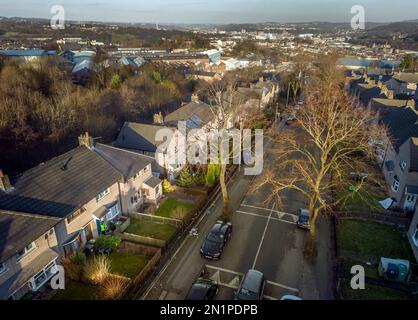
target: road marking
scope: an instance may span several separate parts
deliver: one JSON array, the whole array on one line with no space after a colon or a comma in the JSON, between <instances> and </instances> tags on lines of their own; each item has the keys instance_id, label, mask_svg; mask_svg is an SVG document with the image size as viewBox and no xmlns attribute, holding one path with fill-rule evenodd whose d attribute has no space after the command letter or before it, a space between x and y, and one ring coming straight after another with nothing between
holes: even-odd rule
<instances>
[{"instance_id":1,"label":"road marking","mask_svg":"<svg viewBox=\"0 0 418 320\"><path fill-rule=\"evenodd\" d=\"M243 211L239 210L237 210L236 213L238 213L253 216L260 217L265 219L269 219L269 217L267 216L262 215L248 212ZM279 218L274 217L270 217L271 220L279 221L281 222L290 224L294 225L297 223L290 221L289 221Z\"/></svg>"},{"instance_id":2,"label":"road marking","mask_svg":"<svg viewBox=\"0 0 418 320\"><path fill-rule=\"evenodd\" d=\"M211 269L217 271L209 278L216 281L217 281L219 285L225 287L233 289L237 289L238 288L241 281L241 279L244 275L244 273L237 272L232 270L219 267L210 265L205 265L206 270L207 269ZM273 286L279 287L283 289L297 293L299 293L299 289L295 288L282 284L267 280L266 283ZM221 282L220 276L221 276L220 272L223 272L236 275L229 283L225 283ZM272 300L276 300L278 299L271 297L267 296L263 296L266 298Z\"/></svg>"},{"instance_id":3,"label":"road marking","mask_svg":"<svg viewBox=\"0 0 418 320\"><path fill-rule=\"evenodd\" d=\"M231 273L239 276L243 276L245 274L238 272L227 269L219 267L209 265L205 265L205 268L212 269L218 271L226 272L227 273Z\"/></svg>"},{"instance_id":4,"label":"road marking","mask_svg":"<svg viewBox=\"0 0 418 320\"><path fill-rule=\"evenodd\" d=\"M271 285L286 289L287 290L292 291L298 293L299 293L299 289L291 287L281 284L267 280L266 282Z\"/></svg>"},{"instance_id":5,"label":"road marking","mask_svg":"<svg viewBox=\"0 0 418 320\"><path fill-rule=\"evenodd\" d=\"M262 207L254 206L253 205L241 204L241 206L253 208L262 210L271 212L271 209L266 208ZM283 214L289 215L295 217L299 218L298 217L296 214L285 212L274 210L272 211L281 215L285 215Z\"/></svg>"},{"instance_id":6,"label":"road marking","mask_svg":"<svg viewBox=\"0 0 418 320\"><path fill-rule=\"evenodd\" d=\"M239 276L235 276L228 284L229 286L238 288L241 281Z\"/></svg>"},{"instance_id":7,"label":"road marking","mask_svg":"<svg viewBox=\"0 0 418 320\"><path fill-rule=\"evenodd\" d=\"M217 271L209 278L212 280L217 282L218 283L222 282L220 280L220 273L221 272Z\"/></svg>"},{"instance_id":8,"label":"road marking","mask_svg":"<svg viewBox=\"0 0 418 320\"><path fill-rule=\"evenodd\" d=\"M270 212L265 228L260 242L259 245L254 261L253 266L252 264L252 269L254 269L255 268L258 257L261 250L262 245L265 237L270 220L273 213L274 208L275 204L274 202Z\"/></svg>"}]
</instances>

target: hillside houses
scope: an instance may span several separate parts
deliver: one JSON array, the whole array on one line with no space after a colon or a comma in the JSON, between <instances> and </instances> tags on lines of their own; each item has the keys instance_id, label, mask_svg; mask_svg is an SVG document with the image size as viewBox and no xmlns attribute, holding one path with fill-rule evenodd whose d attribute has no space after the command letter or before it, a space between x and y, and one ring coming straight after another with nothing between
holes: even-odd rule
<instances>
[{"instance_id":1,"label":"hillside houses","mask_svg":"<svg viewBox=\"0 0 418 320\"><path fill-rule=\"evenodd\" d=\"M0 280L0 290L5 283L12 285L13 290L0 291L4 298L18 298L30 289L35 290L39 289L51 274L55 261L70 256L89 241L108 229L112 229L121 216L135 210L145 202L157 203L162 195L162 181L152 175L151 166L153 159L134 152L96 143L88 133L80 135L78 147L18 175L10 178L1 171L0 176L0 219L6 220L2 225L2 245L0 265L2 270ZM22 260L19 267L23 270L8 267L10 259ZM22 234L22 240L14 240L15 232ZM8 234L8 228L15 227L14 233ZM16 247L15 253L8 248ZM42 281L37 277L40 273L42 277ZM30 266L22 263L27 260ZM45 239L50 239L46 244Z\"/></svg>"}]
</instances>

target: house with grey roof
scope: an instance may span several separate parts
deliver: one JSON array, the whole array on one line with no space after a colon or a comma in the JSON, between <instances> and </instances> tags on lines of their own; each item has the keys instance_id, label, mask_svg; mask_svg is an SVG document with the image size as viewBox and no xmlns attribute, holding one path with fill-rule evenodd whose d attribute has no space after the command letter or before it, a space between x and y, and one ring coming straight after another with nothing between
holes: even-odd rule
<instances>
[{"instance_id":1,"label":"house with grey roof","mask_svg":"<svg viewBox=\"0 0 418 320\"><path fill-rule=\"evenodd\" d=\"M167 148L161 153L157 153L157 149L164 141L157 141L156 137L158 130L170 130L173 134L172 139L166 143L178 145L178 133L175 126L167 126L161 125L129 122L125 122L119 133L117 138L113 145L118 148L124 149L145 155L155 160L152 164L152 170L156 176L164 175L171 181L180 173L184 166L169 160ZM197 126L197 123L190 120L189 125Z\"/></svg>"},{"instance_id":2,"label":"house with grey roof","mask_svg":"<svg viewBox=\"0 0 418 320\"><path fill-rule=\"evenodd\" d=\"M58 244L55 227L61 220L60 218L4 210L0 210L0 300L13 299L19 299L29 292L35 292L41 290L46 283L53 277L57 270L57 261L59 257Z\"/></svg>"},{"instance_id":3,"label":"house with grey roof","mask_svg":"<svg viewBox=\"0 0 418 320\"><path fill-rule=\"evenodd\" d=\"M192 101L182 106L176 110L168 114L164 118L164 122L169 125L176 126L179 121L185 121L188 129L201 129L205 127L211 127L212 123L216 120L216 117L211 106L199 100L199 98L195 95L192 96Z\"/></svg>"},{"instance_id":4,"label":"house with grey roof","mask_svg":"<svg viewBox=\"0 0 418 320\"><path fill-rule=\"evenodd\" d=\"M152 169L152 165L155 161L152 157L146 156L134 151L118 148L111 146L98 143L94 145L94 151L107 161L117 170L122 174L123 179L120 183L121 206L124 213L129 213L137 210L140 206L146 202L157 203L161 198L163 194L162 181L153 175Z\"/></svg>"},{"instance_id":5,"label":"house with grey roof","mask_svg":"<svg viewBox=\"0 0 418 320\"><path fill-rule=\"evenodd\" d=\"M414 214L412 218L411 223L408 230L408 239L410 243L412 250L416 260L418 261L418 207L416 207Z\"/></svg>"},{"instance_id":6,"label":"house with grey roof","mask_svg":"<svg viewBox=\"0 0 418 320\"><path fill-rule=\"evenodd\" d=\"M55 227L58 246L56 251L62 256L70 256L80 248L84 246L86 242L94 238L117 222L122 213L127 213L135 209L145 201L158 201L162 194L161 181L157 181L152 177L151 160L145 156L108 146L95 143L92 137L87 133L79 137L79 147L39 165L17 176L10 179L2 173L0 183L0 210L19 212L51 218L60 220Z\"/></svg>"},{"instance_id":7,"label":"house with grey roof","mask_svg":"<svg viewBox=\"0 0 418 320\"><path fill-rule=\"evenodd\" d=\"M388 184L390 197L397 201L394 207L409 212L415 211L418 194L418 137L410 137L401 144L394 157L387 157L384 163L383 173Z\"/></svg>"},{"instance_id":8,"label":"house with grey roof","mask_svg":"<svg viewBox=\"0 0 418 320\"><path fill-rule=\"evenodd\" d=\"M413 97L416 93L418 81L418 73L397 73L392 78L385 82L385 84L388 88L394 92L395 96L400 95L404 95Z\"/></svg>"}]
</instances>

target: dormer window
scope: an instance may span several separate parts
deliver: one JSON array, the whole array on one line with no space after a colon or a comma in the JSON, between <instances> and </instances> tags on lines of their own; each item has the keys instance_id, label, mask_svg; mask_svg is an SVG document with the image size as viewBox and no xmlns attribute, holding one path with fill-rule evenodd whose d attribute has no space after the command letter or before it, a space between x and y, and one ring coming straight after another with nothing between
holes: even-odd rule
<instances>
[{"instance_id":1,"label":"dormer window","mask_svg":"<svg viewBox=\"0 0 418 320\"><path fill-rule=\"evenodd\" d=\"M30 252L34 250L36 247L35 242L32 242L17 253L16 257L18 262L25 256Z\"/></svg>"},{"instance_id":2,"label":"dormer window","mask_svg":"<svg viewBox=\"0 0 418 320\"><path fill-rule=\"evenodd\" d=\"M403 171L405 169L407 164L406 161L402 160L400 162L400 166Z\"/></svg>"}]
</instances>

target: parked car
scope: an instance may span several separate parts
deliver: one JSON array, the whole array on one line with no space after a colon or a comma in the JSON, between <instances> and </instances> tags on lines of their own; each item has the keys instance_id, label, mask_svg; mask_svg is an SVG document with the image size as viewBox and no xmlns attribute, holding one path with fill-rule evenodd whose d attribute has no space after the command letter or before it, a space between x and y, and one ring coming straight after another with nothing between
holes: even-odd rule
<instances>
[{"instance_id":1,"label":"parked car","mask_svg":"<svg viewBox=\"0 0 418 320\"><path fill-rule=\"evenodd\" d=\"M235 295L235 300L262 300L264 292L265 284L265 279L263 273L254 269L250 269L246 274L243 279Z\"/></svg>"},{"instance_id":2,"label":"parked car","mask_svg":"<svg viewBox=\"0 0 418 320\"><path fill-rule=\"evenodd\" d=\"M299 209L297 225L300 228L310 230L310 226L309 217L310 217L309 210L305 209Z\"/></svg>"},{"instance_id":3,"label":"parked car","mask_svg":"<svg viewBox=\"0 0 418 320\"><path fill-rule=\"evenodd\" d=\"M216 296L218 292L219 288L218 284L216 281L209 279L202 278L198 278L193 284L186 298L186 300L213 300Z\"/></svg>"},{"instance_id":4,"label":"parked car","mask_svg":"<svg viewBox=\"0 0 418 320\"><path fill-rule=\"evenodd\" d=\"M232 233L232 224L228 222L226 223L219 220L212 228L208 235L206 237L204 241L200 250L201 255L205 258L212 259L220 259L222 253L225 246L227 242L230 238Z\"/></svg>"}]
</instances>

